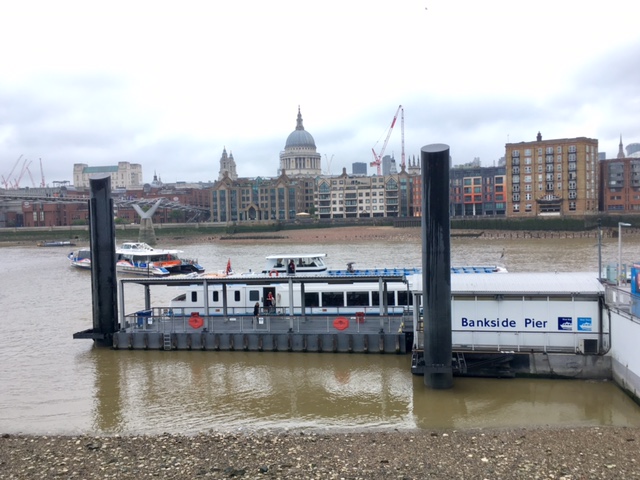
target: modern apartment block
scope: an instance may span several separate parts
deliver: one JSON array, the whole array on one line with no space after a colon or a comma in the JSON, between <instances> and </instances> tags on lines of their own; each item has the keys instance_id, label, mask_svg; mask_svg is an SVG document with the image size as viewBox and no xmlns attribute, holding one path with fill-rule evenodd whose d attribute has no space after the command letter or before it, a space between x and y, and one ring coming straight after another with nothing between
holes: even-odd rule
<instances>
[{"instance_id":1,"label":"modern apartment block","mask_svg":"<svg viewBox=\"0 0 640 480\"><path fill-rule=\"evenodd\" d=\"M640 210L640 158L617 158L615 159L608 159L600 162L600 176L601 180L600 187L600 210L606 213L638 213Z\"/></svg>"},{"instance_id":2,"label":"modern apartment block","mask_svg":"<svg viewBox=\"0 0 640 480\"><path fill-rule=\"evenodd\" d=\"M457 167L450 169L450 213L452 217L469 216L505 216L507 207L508 195L506 181L506 170L505 166L491 167Z\"/></svg>"},{"instance_id":3,"label":"modern apartment block","mask_svg":"<svg viewBox=\"0 0 640 480\"><path fill-rule=\"evenodd\" d=\"M506 143L506 170L508 198L506 217L518 218L527 217L597 214L599 205L599 193L598 140L583 137L547 140L543 140L539 132L535 142Z\"/></svg>"}]
</instances>

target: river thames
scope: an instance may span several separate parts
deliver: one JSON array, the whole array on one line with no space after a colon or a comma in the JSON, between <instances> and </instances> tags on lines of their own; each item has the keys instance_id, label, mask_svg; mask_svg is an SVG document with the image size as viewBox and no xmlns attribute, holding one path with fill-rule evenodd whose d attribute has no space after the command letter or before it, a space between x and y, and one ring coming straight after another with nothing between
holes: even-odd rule
<instances>
[{"instance_id":1,"label":"river thames","mask_svg":"<svg viewBox=\"0 0 640 480\"><path fill-rule=\"evenodd\" d=\"M291 429L453 429L503 427L622 425L640 426L640 408L611 382L570 380L454 378L454 388L443 391L428 390L421 378L410 374L410 355L170 351L120 351L94 347L90 340L72 340L73 333L92 327L90 272L70 268L65 249L24 246L2 246L3 266L0 278L0 339L0 433L57 434L94 434L189 433L214 430ZM322 239L301 246L265 240L258 245L217 240L181 246L162 243L160 247L184 249L185 256L196 257L208 271L223 270L229 258L235 271L261 270L265 256L280 253L326 253L331 268L342 268L351 260L358 266L421 266L421 247L418 239L379 239L325 244ZM452 243L452 265L504 264L510 271L598 271L598 249L594 238L510 239L453 238ZM623 263L640 260L640 238L636 235L625 236ZM618 239L604 239L601 252L603 265L617 262ZM168 289L152 301L168 301L174 293Z\"/></svg>"}]
</instances>

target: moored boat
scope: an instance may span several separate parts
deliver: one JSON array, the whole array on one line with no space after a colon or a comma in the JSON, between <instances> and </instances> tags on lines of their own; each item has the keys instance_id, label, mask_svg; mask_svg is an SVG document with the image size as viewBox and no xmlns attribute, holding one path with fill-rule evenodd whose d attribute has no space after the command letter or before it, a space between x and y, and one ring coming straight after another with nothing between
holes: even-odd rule
<instances>
[{"instance_id":1,"label":"moored boat","mask_svg":"<svg viewBox=\"0 0 640 480\"><path fill-rule=\"evenodd\" d=\"M76 244L70 241L39 241L36 246L43 247L56 247L71 246L75 246Z\"/></svg>"}]
</instances>

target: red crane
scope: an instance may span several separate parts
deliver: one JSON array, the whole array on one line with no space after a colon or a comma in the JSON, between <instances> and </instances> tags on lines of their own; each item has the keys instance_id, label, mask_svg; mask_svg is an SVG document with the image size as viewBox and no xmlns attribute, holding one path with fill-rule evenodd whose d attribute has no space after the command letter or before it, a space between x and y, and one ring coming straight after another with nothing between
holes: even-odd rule
<instances>
[{"instance_id":1,"label":"red crane","mask_svg":"<svg viewBox=\"0 0 640 480\"><path fill-rule=\"evenodd\" d=\"M374 148L372 148L374 159L370 164L370 166L377 166L377 175L381 175L381 170L382 158L386 149L391 133L393 129L399 113L402 111L402 128L404 131L404 126L403 112L402 105L399 106L394 116L389 129L385 140L379 155L376 153ZM403 155L402 162L404 166L404 132L403 130L402 134L403 138Z\"/></svg>"},{"instance_id":2,"label":"red crane","mask_svg":"<svg viewBox=\"0 0 640 480\"><path fill-rule=\"evenodd\" d=\"M14 171L22 158L23 155L21 154L16 161L16 162L10 172L7 176L6 179L3 175L2 178L2 182L5 186L5 189L8 189L12 187L11 182L10 184L11 178L11 177Z\"/></svg>"}]
</instances>

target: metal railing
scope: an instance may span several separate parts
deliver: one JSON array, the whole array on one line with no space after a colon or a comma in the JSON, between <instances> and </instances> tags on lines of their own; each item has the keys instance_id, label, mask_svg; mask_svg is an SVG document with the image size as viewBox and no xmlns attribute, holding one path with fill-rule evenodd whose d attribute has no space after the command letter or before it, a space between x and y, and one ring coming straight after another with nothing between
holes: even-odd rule
<instances>
[{"instance_id":1,"label":"metal railing","mask_svg":"<svg viewBox=\"0 0 640 480\"><path fill-rule=\"evenodd\" d=\"M177 309L172 309L165 307L155 307L148 310L141 310L124 316L125 322L124 329L129 332L138 332L180 333L202 331L221 333L377 333L402 333L405 328L411 329L411 325L404 325L402 316L334 315L281 315L283 309L275 309L274 313L262 312L257 316L245 314L211 315L196 315L199 320L194 321L191 314L186 314Z\"/></svg>"}]
</instances>

